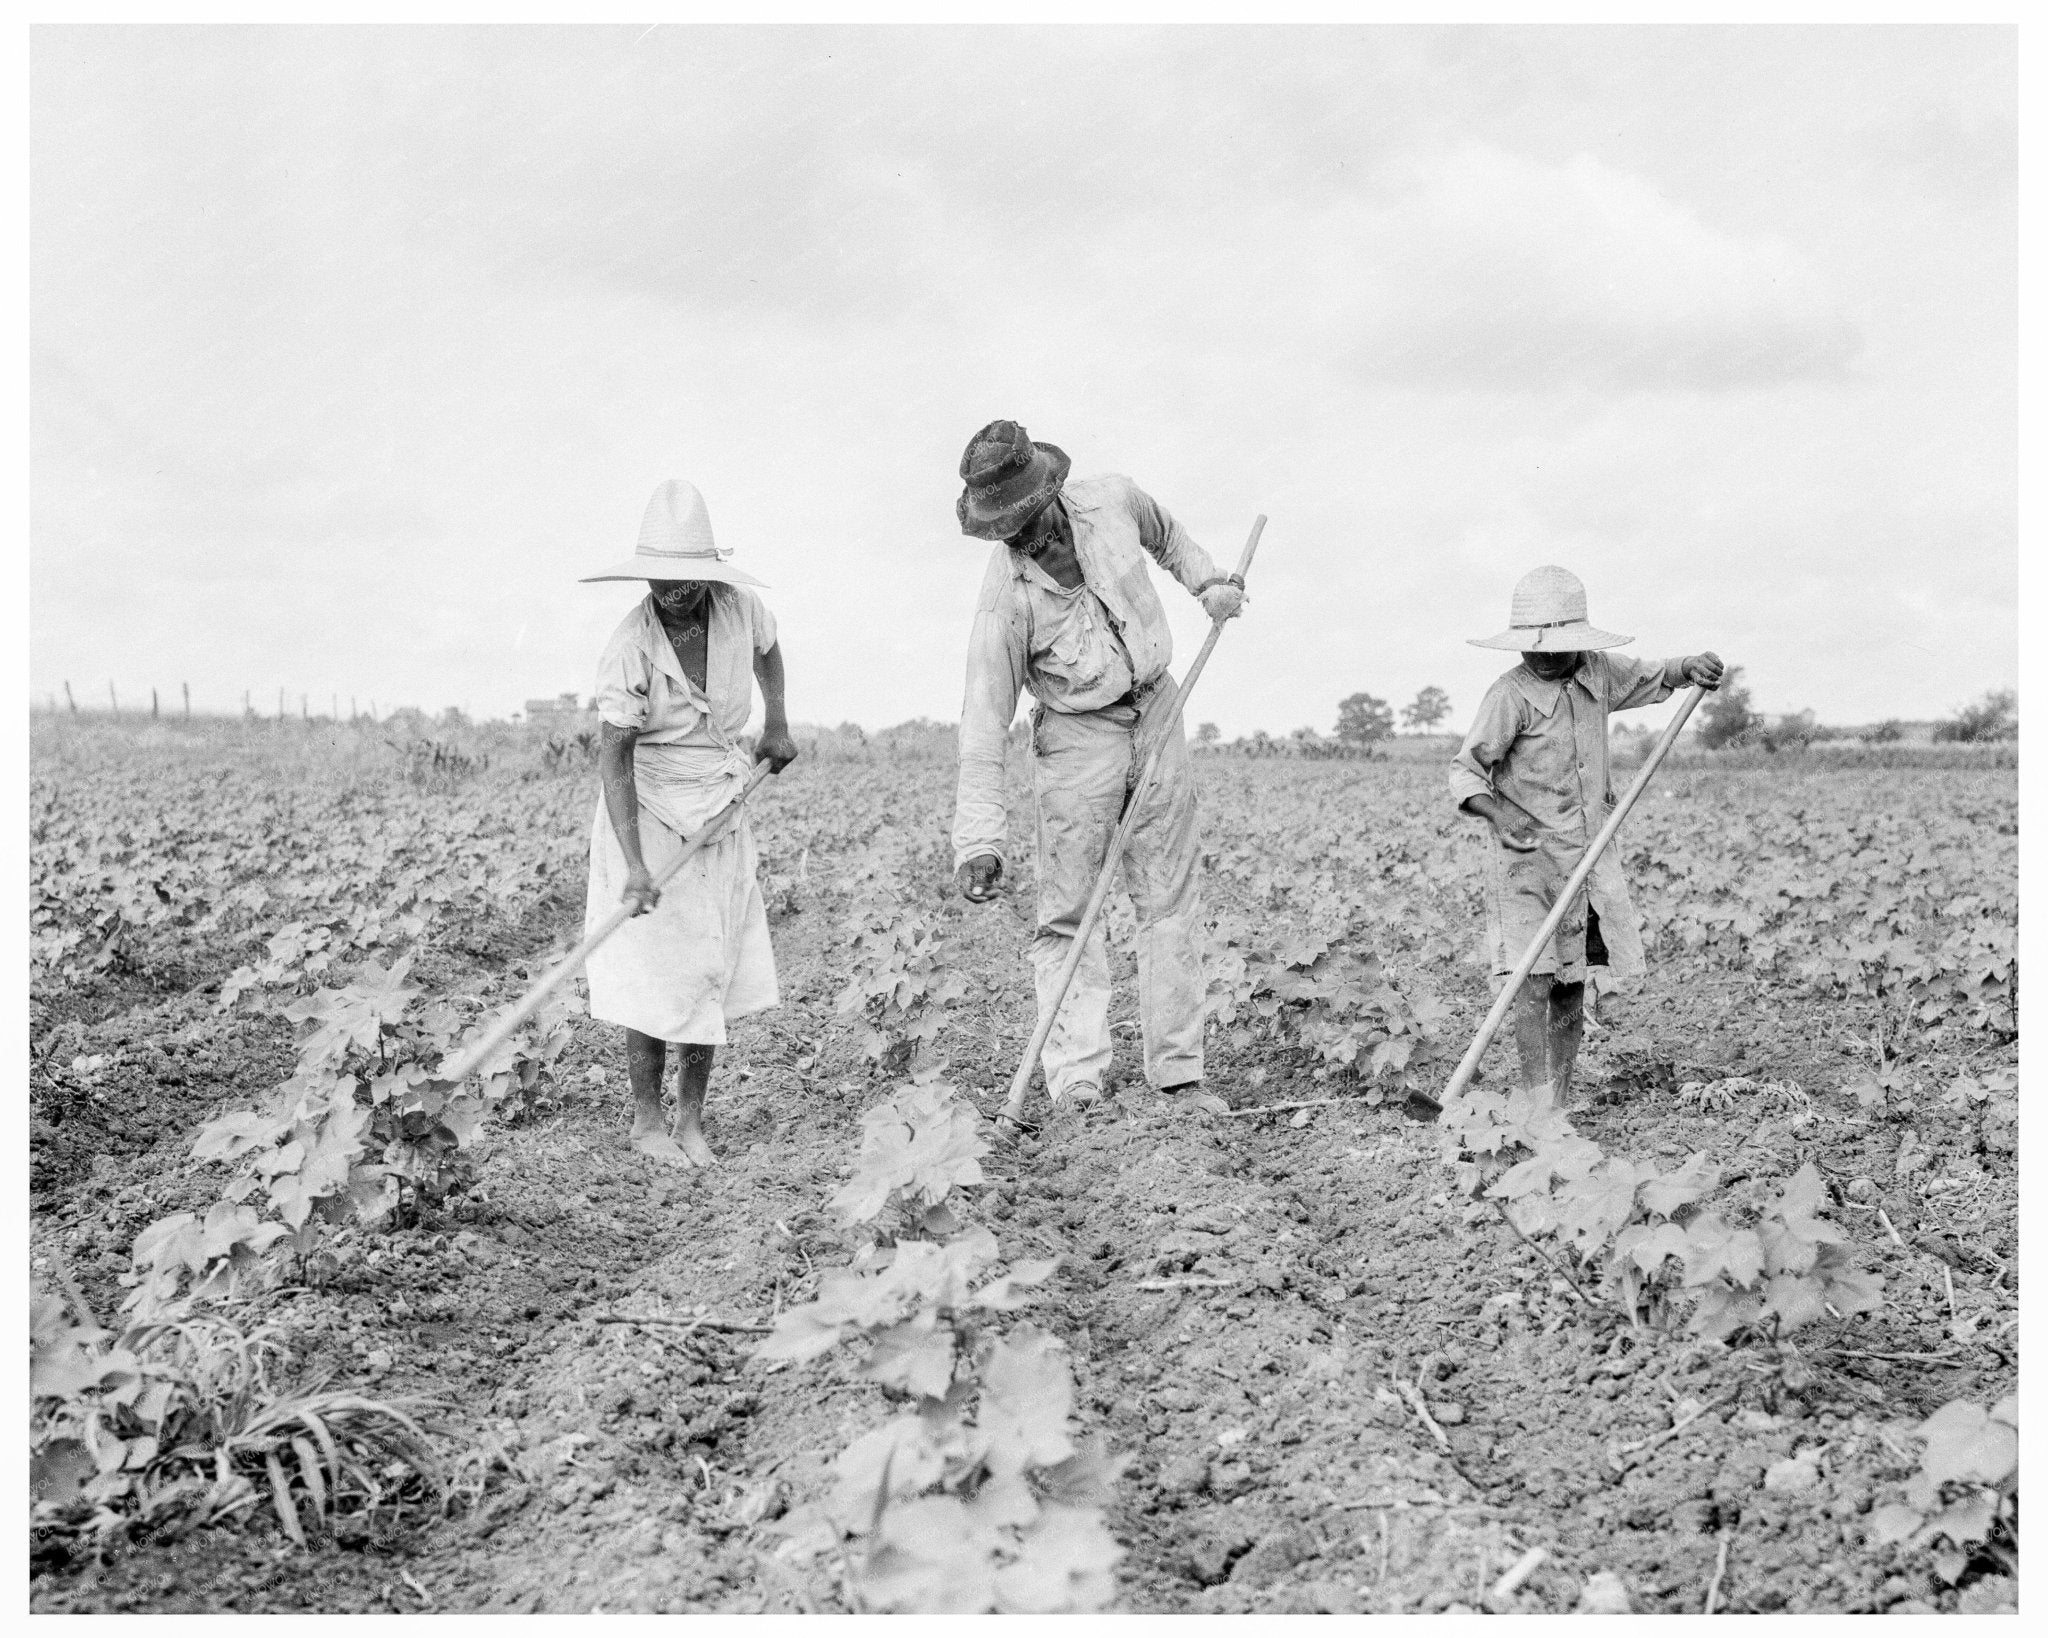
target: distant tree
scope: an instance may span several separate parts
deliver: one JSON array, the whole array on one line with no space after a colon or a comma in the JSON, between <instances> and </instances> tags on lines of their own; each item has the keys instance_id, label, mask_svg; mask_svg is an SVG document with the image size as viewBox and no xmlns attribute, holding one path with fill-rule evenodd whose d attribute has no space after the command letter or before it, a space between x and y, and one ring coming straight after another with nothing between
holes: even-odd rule
<instances>
[{"instance_id":1,"label":"distant tree","mask_svg":"<svg viewBox=\"0 0 2048 1638\"><path fill-rule=\"evenodd\" d=\"M1220 739L1220 731L1214 722L1205 722L1198 726L1195 736L1195 745L1205 749L1215 747Z\"/></svg>"},{"instance_id":2,"label":"distant tree","mask_svg":"<svg viewBox=\"0 0 2048 1638\"><path fill-rule=\"evenodd\" d=\"M1742 681L1743 667L1729 668L1719 691L1708 695L1700 710L1701 724L1698 733L1700 745L1710 749L1730 745L1760 727L1760 720L1752 709L1750 690Z\"/></svg>"},{"instance_id":3,"label":"distant tree","mask_svg":"<svg viewBox=\"0 0 2048 1638\"><path fill-rule=\"evenodd\" d=\"M1960 708L1952 718L1937 725L1934 736L1937 741L1972 743L2007 739L2017 737L2017 695L2011 690L1989 691L1978 703Z\"/></svg>"},{"instance_id":4,"label":"distant tree","mask_svg":"<svg viewBox=\"0 0 2048 1638\"><path fill-rule=\"evenodd\" d=\"M1864 733L1863 738L1866 743L1891 743L1904 739L1905 725L1900 719L1890 718L1875 724Z\"/></svg>"},{"instance_id":5,"label":"distant tree","mask_svg":"<svg viewBox=\"0 0 2048 1638\"><path fill-rule=\"evenodd\" d=\"M1246 744L1246 755L1257 757L1275 754L1278 748L1277 742L1263 728L1255 731Z\"/></svg>"},{"instance_id":6,"label":"distant tree","mask_svg":"<svg viewBox=\"0 0 2048 1638\"><path fill-rule=\"evenodd\" d=\"M1453 705L1446 691L1432 684L1422 689L1411 704L1403 708L1402 717L1403 727L1418 732L1427 732L1449 717Z\"/></svg>"},{"instance_id":7,"label":"distant tree","mask_svg":"<svg viewBox=\"0 0 2048 1638\"><path fill-rule=\"evenodd\" d=\"M1394 714L1387 702L1361 691L1339 702L1335 736L1346 748L1361 749L1392 734L1394 729Z\"/></svg>"},{"instance_id":8,"label":"distant tree","mask_svg":"<svg viewBox=\"0 0 2048 1638\"><path fill-rule=\"evenodd\" d=\"M1816 714L1810 709L1795 713L1784 714L1761 727L1760 737L1763 747L1768 751L1804 750L1818 735Z\"/></svg>"}]
</instances>

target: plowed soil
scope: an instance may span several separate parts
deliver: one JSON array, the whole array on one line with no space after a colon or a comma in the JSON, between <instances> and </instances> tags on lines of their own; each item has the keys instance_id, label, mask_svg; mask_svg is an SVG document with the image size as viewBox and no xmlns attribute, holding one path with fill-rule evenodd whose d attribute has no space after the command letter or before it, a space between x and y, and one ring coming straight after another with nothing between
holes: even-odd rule
<instances>
[{"instance_id":1,"label":"plowed soil","mask_svg":"<svg viewBox=\"0 0 2048 1638\"><path fill-rule=\"evenodd\" d=\"M1597 1098L1580 1125L1605 1146L1670 1157L1704 1147L1727 1171L1782 1175L1810 1156L1832 1180L1876 1184L1838 1217L1887 1278L1882 1312L1815 1330L1796 1380L1755 1354L1635 1330L1583 1300L1502 1221L1451 1197L1434 1130L1362 1102L1232 1117L1163 1100L1137 1081L1135 1030L1119 1029L1121 1086L1099 1106L1053 1110L1039 1133L993 1155L977 1204L1012 1254L1063 1258L1036 1317L1068 1345L1084 1420L1134 1457L1111 1522L1124 1545L1119 1608L1170 1611L1425 1611L1481 1606L1494 1579L1531 1546L1549 1555L1505 1607L1570 1611L1593 1572L1618 1574L1638 1610L1700 1610L1766 1611L2005 1607L2015 1584L1981 1564L1954 1590L1866 1537L1867 1513L1911 1467L1894 1428L1957 1396L1988 1402L2016 1382L2015 1180L2009 1137L1967 1128L1920 1134L1936 1159L1901 1181L1901 1129L1851 1100L1853 1011L1654 964L1646 991L1586 1056ZM775 1519L824 1487L831 1456L885 1413L880 1394L833 1363L764 1367L749 1358L753 1332L853 1248L825 1208L857 1149L860 1111L880 1094L834 1008L836 909L791 897L774 924L785 1006L739 1026L714 1075L709 1136L725 1162L711 1175L666 1171L628 1149L618 1032L581 1020L554 1112L486 1137L481 1188L445 1220L396 1233L347 1237L267 1307L306 1370L440 1401L450 1450L472 1449L467 1505L412 1535L291 1546L262 1522L130 1545L103 1562L39 1558L30 1596L37 1611L787 1610L845 1608L837 1578L777 1560ZM293 1051L285 1025L221 1019L204 991L131 989L39 1013L34 1067L37 1245L61 1247L94 1303L112 1308L132 1236L155 1217L209 1198L185 1157L197 1125L282 1079ZM993 1110L1028 1025L1026 881L995 907L946 902L950 960L972 983L938 1049L984 1110ZM1813 1095L1812 1111L1688 1112L1674 1088L1704 1071L1795 1079ZM1330 1095L1300 1066L1222 1050L1208 1085L1236 1110ZM508 963L574 923L581 906L559 903L479 956L466 981L509 989ZM1135 974L1119 953L1117 1017L1134 1012ZM80 1052L111 1055L89 1086L65 1068ZM1950 1335L1951 1301L1977 1336Z\"/></svg>"}]
</instances>

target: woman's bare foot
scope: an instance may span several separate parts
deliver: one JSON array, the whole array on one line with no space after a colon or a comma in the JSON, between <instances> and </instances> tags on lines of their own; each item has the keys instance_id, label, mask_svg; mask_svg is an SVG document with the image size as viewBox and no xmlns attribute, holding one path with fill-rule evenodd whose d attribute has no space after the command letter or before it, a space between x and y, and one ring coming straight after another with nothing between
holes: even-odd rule
<instances>
[{"instance_id":1,"label":"woman's bare foot","mask_svg":"<svg viewBox=\"0 0 2048 1638\"><path fill-rule=\"evenodd\" d=\"M709 1168L718 1165L718 1159L706 1140L698 1123L694 1120L679 1120L674 1128L672 1148L678 1146L677 1153L693 1165L702 1168Z\"/></svg>"},{"instance_id":2,"label":"woman's bare foot","mask_svg":"<svg viewBox=\"0 0 2048 1638\"><path fill-rule=\"evenodd\" d=\"M692 1160L667 1132L657 1128L651 1131L633 1133L630 1141L635 1150L651 1158L675 1164L694 1164Z\"/></svg>"}]
</instances>

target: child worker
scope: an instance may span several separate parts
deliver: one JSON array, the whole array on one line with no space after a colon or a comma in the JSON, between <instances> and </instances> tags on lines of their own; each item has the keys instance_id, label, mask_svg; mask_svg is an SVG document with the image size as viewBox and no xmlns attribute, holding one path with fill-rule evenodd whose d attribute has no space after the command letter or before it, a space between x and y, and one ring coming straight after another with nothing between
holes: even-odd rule
<instances>
[{"instance_id":1,"label":"child worker","mask_svg":"<svg viewBox=\"0 0 2048 1638\"><path fill-rule=\"evenodd\" d=\"M1487 849L1487 955L1496 986L1509 978L1615 804L1609 774L1608 713L1662 702L1684 683L1718 689L1725 667L1712 652L1649 663L1604 652L1633 640L1589 625L1584 584L1562 567L1544 566L1524 575L1513 592L1509 631L1473 641L1474 646L1520 652L1521 663L1491 684L1449 772L1450 789L1460 810L1480 816L1492 825L1495 844ZM1616 961L1641 971L1641 934L1615 849L1597 861L1579 901L1567 912L1525 983L1514 1019L1522 1085L1562 1109L1568 1100L1582 1034L1587 968Z\"/></svg>"}]
</instances>

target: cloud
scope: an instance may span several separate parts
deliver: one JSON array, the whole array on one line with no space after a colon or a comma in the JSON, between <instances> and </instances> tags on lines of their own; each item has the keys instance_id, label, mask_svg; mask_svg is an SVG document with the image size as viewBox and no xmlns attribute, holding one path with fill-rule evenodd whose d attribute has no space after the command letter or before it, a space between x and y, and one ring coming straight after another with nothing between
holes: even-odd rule
<instances>
[{"instance_id":1,"label":"cloud","mask_svg":"<svg viewBox=\"0 0 2048 1638\"><path fill-rule=\"evenodd\" d=\"M1872 123L1849 150L1850 160L1860 159L1873 173L1900 176L1933 200L1960 204L1973 209L2010 202L2016 190L2018 177L2018 135L2016 119L1999 109L1915 109Z\"/></svg>"},{"instance_id":2,"label":"cloud","mask_svg":"<svg viewBox=\"0 0 2048 1638\"><path fill-rule=\"evenodd\" d=\"M1366 379L1416 386L1726 389L1841 376L1860 339L1813 264L1779 241L1738 239L1717 231L1646 182L1588 155L1551 165L1491 147L1472 145L1425 164L1409 163L1387 198L1334 225L1356 259L1354 365Z\"/></svg>"},{"instance_id":3,"label":"cloud","mask_svg":"<svg viewBox=\"0 0 2048 1638\"><path fill-rule=\"evenodd\" d=\"M955 461L974 426L1010 414L1073 451L1079 472L1128 471L1222 556L1268 511L1256 612L1220 650L1201 712L1231 731L1318 721L1358 686L1395 698L1441 682L1468 710L1492 660L1461 640L1498 624L1507 587L1532 561L1571 561L1645 644L1712 634L1799 702L1853 718L1976 693L1987 657L1936 638L1941 668L1908 675L1806 654L1804 626L1728 624L1792 566L1850 583L1862 619L1892 618L1861 591L1923 583L1928 550L1963 563L1987 605L2011 577L2011 243L1998 213L1932 199L1863 155L1871 112L1956 102L1843 68L1839 34L1780 44L1741 72L1707 68L1660 32L635 30L81 30L39 38L35 90L33 662L39 689L115 673L122 694L189 676L197 703L300 689L494 709L580 687L628 593L574 578L628 548L649 488L676 473L703 483L720 532L768 582L791 649L791 709L812 721L953 715L983 551L954 528ZM1168 595L1186 655L1203 634L1194 604ZM1837 526L1853 515L1878 544L1865 554Z\"/></svg>"}]
</instances>

